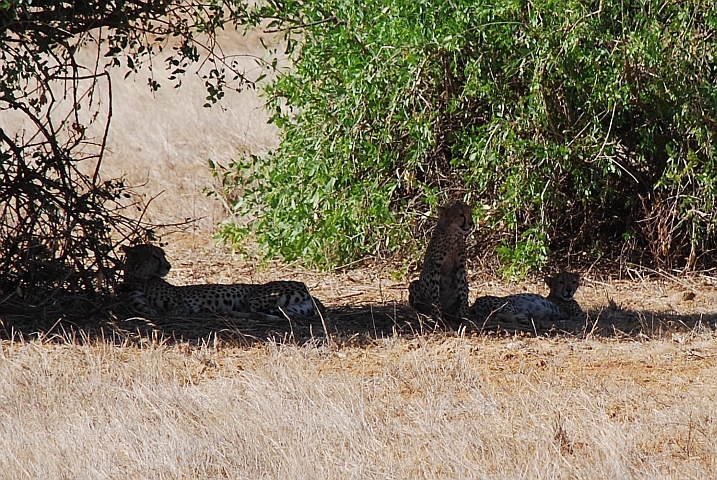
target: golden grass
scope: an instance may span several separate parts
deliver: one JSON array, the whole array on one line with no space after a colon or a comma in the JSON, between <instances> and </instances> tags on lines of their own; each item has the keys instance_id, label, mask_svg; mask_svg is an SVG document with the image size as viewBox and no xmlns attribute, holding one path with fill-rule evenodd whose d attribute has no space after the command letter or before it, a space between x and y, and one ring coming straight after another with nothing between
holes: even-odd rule
<instances>
[{"instance_id":1,"label":"golden grass","mask_svg":"<svg viewBox=\"0 0 717 480\"><path fill-rule=\"evenodd\" d=\"M406 305L406 279L394 279L384 267L321 274L283 266L257 271L251 263L217 250L172 251L172 283L255 281L286 278L303 280L329 308L337 342L323 341L321 325L254 325L222 319L157 319L153 328L133 330L137 324L120 318L91 329L68 320L44 323L0 318L5 340L0 341L0 478L17 479L187 478L292 479L480 478L485 479L652 479L717 478L717 335L714 330L717 290L711 277L620 280L586 275L577 300L592 313L587 325L534 333L533 328L468 331L465 335L430 332ZM539 283L512 284L471 276L472 295L546 291ZM296 343L280 343L266 338L296 339ZM248 329L257 332L245 341Z\"/></svg>"},{"instance_id":2,"label":"golden grass","mask_svg":"<svg viewBox=\"0 0 717 480\"><path fill-rule=\"evenodd\" d=\"M249 348L151 344L138 348L97 342L86 344L3 343L0 366L0 478L343 478L612 478L713 478L717 473L717 388L717 338L707 331L670 339L645 342L548 338L465 338L436 335L378 340L373 346L339 348L270 344Z\"/></svg>"}]
</instances>

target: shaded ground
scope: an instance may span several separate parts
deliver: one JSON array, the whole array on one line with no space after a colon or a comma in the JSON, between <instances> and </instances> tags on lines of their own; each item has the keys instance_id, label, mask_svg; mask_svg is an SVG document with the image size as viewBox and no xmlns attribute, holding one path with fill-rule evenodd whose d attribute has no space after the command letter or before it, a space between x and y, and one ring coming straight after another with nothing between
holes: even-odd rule
<instances>
[{"instance_id":1,"label":"shaded ground","mask_svg":"<svg viewBox=\"0 0 717 480\"><path fill-rule=\"evenodd\" d=\"M175 246L165 247L173 267L167 279L174 284L253 282L293 279L305 282L312 293L324 303L328 310L325 322L310 320L277 321L265 318L237 318L208 316L147 319L135 317L116 298L94 304L84 299L71 299L60 305L28 307L19 303L15 295L5 295L1 300L5 314L0 317L0 335L6 339L61 336L111 338L119 342L155 340L204 342L225 341L247 344L268 340L305 342L325 338L325 327L332 335L332 340L342 344L361 344L392 335L408 336L446 330L464 334L514 335L527 336L553 335L646 338L656 338L714 327L717 320L717 282L711 277L698 275L682 278L662 276L629 279L597 278L585 273L576 298L589 315L585 322L547 325L531 324L502 324L490 321L483 325L442 326L418 315L407 305L407 279L396 279L396 272L390 265L380 264L344 272L316 272L279 264L262 267L215 247L202 247L180 242ZM523 292L547 293L547 287L535 281L509 284L483 273L470 272L471 300L482 294L504 295Z\"/></svg>"}]
</instances>

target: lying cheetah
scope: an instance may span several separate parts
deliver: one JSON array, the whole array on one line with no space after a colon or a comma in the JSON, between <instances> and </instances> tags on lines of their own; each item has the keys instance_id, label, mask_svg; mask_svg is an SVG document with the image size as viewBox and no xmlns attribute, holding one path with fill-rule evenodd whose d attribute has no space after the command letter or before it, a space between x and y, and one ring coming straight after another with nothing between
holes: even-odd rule
<instances>
[{"instance_id":1,"label":"lying cheetah","mask_svg":"<svg viewBox=\"0 0 717 480\"><path fill-rule=\"evenodd\" d=\"M537 294L528 293L511 295L503 297L491 296L479 297L470 309L469 316L474 321L482 322L489 318L494 318L499 321L518 321L526 324L531 318L537 323L555 321L576 318L585 315L574 296L579 285L579 274L567 272L562 272L554 277L546 277L545 282L550 288L550 293L547 298Z\"/></svg>"},{"instance_id":2,"label":"lying cheetah","mask_svg":"<svg viewBox=\"0 0 717 480\"><path fill-rule=\"evenodd\" d=\"M450 322L459 321L468 315L468 285L466 273L466 238L474 226L471 210L467 205L458 200L438 209L439 217L427 249L419 279L409 284L409 304L420 313L431 316L436 320L444 320Z\"/></svg>"},{"instance_id":3,"label":"lying cheetah","mask_svg":"<svg viewBox=\"0 0 717 480\"><path fill-rule=\"evenodd\" d=\"M580 284L580 274L564 271L553 277L546 277L545 280L550 289L550 293L548 299L562 309L568 318L574 319L581 317L585 317L585 313L574 298L574 296Z\"/></svg>"},{"instance_id":4,"label":"lying cheetah","mask_svg":"<svg viewBox=\"0 0 717 480\"><path fill-rule=\"evenodd\" d=\"M125 262L124 288L130 291L130 301L135 311L152 316L158 316L160 312L174 312L178 314L195 314L204 311L221 314L234 313L245 314L258 313L279 317L297 315L310 317L324 311L323 305L316 299L312 297L304 283L293 281L276 281L263 284L209 284L182 286L175 286L162 279L172 269L163 250L159 247L147 244L142 244L131 247L121 246L126 257Z\"/></svg>"}]
</instances>

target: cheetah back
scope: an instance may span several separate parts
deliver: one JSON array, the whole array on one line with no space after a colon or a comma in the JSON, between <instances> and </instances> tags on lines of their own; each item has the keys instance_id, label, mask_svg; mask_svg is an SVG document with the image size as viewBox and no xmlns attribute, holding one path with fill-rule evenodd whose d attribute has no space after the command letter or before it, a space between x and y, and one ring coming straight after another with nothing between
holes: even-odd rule
<instances>
[{"instance_id":1,"label":"cheetah back","mask_svg":"<svg viewBox=\"0 0 717 480\"><path fill-rule=\"evenodd\" d=\"M305 283L292 281L277 281L264 284L210 284L179 286L172 285L160 278L154 278L144 284L141 293L156 317L158 311L168 312L173 311L178 314L195 314L206 312L218 314L243 313L259 313L282 317L286 315L311 317L322 311L322 303L310 295ZM143 312L148 313L146 307Z\"/></svg>"},{"instance_id":2,"label":"cheetah back","mask_svg":"<svg viewBox=\"0 0 717 480\"><path fill-rule=\"evenodd\" d=\"M468 316L475 321L484 321L491 318L502 321L510 321L527 322L532 319L537 322L554 321L563 318L565 314L560 307L541 295L529 293L522 293L503 297L489 296L478 297L471 308Z\"/></svg>"}]
</instances>

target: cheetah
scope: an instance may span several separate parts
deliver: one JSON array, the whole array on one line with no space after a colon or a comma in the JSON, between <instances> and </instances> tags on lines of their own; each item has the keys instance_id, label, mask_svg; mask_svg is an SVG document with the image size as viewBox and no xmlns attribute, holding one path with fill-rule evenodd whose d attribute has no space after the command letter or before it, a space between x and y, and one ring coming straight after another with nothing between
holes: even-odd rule
<instances>
[{"instance_id":1,"label":"cheetah","mask_svg":"<svg viewBox=\"0 0 717 480\"><path fill-rule=\"evenodd\" d=\"M258 313L274 317L293 316L313 317L324 313L324 308L320 301L311 296L305 284L297 281L275 281L264 284L207 284L183 286L175 286L163 279L171 269L171 265L167 260L162 248L147 244L141 244L132 247L122 246L125 257L124 289L130 291L129 295L131 306L139 313L155 317L161 313L174 312L178 314L195 314L206 311L218 314L249 314Z\"/></svg>"},{"instance_id":2,"label":"cheetah","mask_svg":"<svg viewBox=\"0 0 717 480\"><path fill-rule=\"evenodd\" d=\"M585 313L574 298L574 296L580 284L580 274L564 271L553 277L546 277L545 280L550 289L549 300L562 309L568 318L574 319L576 318L585 317Z\"/></svg>"},{"instance_id":3,"label":"cheetah","mask_svg":"<svg viewBox=\"0 0 717 480\"><path fill-rule=\"evenodd\" d=\"M466 270L466 238L474 227L471 209L461 201L456 201L438 209L439 218L426 251L419 279L409 284L409 303L419 313L430 316L437 320L444 320L448 322L460 321L468 315L468 297L469 291Z\"/></svg>"},{"instance_id":4,"label":"cheetah","mask_svg":"<svg viewBox=\"0 0 717 480\"><path fill-rule=\"evenodd\" d=\"M547 298L537 294L527 293L511 295L503 297L491 296L480 296L471 307L468 316L475 321L484 321L489 318L494 318L499 321L512 321L527 322L530 318L537 322L547 322L577 318L585 315L574 296L579 285L579 275L571 272L562 272L554 277L546 277L545 282L550 288L550 293Z\"/></svg>"}]
</instances>

